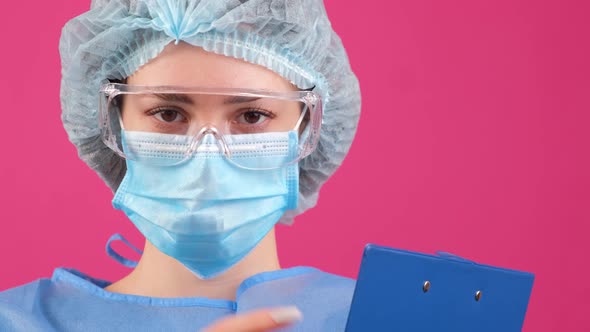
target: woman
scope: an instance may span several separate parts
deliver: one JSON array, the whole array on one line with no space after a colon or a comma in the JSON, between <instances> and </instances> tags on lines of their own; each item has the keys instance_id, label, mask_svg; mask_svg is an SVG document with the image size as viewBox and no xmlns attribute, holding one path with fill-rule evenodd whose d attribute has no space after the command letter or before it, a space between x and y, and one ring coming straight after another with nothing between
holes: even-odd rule
<instances>
[{"instance_id":1,"label":"woman","mask_svg":"<svg viewBox=\"0 0 590 332\"><path fill-rule=\"evenodd\" d=\"M68 22L63 31L60 46L62 58L62 104L64 125L81 158L115 191L113 205L124 212L147 239L141 258L136 264L111 250L109 242L123 238L116 236L109 241L108 252L120 262L135 268L128 276L114 283L98 280L74 270L57 269L51 279L44 279L0 293L0 330L36 331L119 330L158 330L265 331L304 319L290 326L290 331L338 331L344 328L355 281L305 267L280 269L273 228L277 222L290 224L296 215L315 205L320 187L342 162L354 136L360 110L360 92L340 40L332 30L321 1L142 0L94 0L88 12Z\"/></svg>"}]
</instances>

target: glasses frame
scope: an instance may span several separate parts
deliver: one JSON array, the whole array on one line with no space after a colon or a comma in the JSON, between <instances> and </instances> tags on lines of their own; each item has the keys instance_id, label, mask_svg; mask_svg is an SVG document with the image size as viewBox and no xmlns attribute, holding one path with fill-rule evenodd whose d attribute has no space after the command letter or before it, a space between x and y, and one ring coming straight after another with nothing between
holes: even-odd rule
<instances>
[{"instance_id":1,"label":"glasses frame","mask_svg":"<svg viewBox=\"0 0 590 332\"><path fill-rule=\"evenodd\" d=\"M110 124L112 120L109 111L109 106L118 95L133 94L166 93L185 94L227 95L245 97L275 98L280 100L300 102L305 104L310 115L306 130L308 134L305 141L299 143L298 157L288 164L296 163L311 154L316 147L319 141L323 113L322 100L319 94L308 90L284 91L275 91L255 89L233 88L196 87L178 86L160 86L130 85L122 83L104 83L99 90L99 125L102 141L122 158L126 158L125 154L119 149L116 136L112 131ZM231 161L231 157L228 153L223 139L223 135L219 135L216 128L209 128L210 132L216 134L217 138L221 138L225 157ZM202 136L205 126L194 136ZM195 154L197 150L189 151L189 155Z\"/></svg>"}]
</instances>

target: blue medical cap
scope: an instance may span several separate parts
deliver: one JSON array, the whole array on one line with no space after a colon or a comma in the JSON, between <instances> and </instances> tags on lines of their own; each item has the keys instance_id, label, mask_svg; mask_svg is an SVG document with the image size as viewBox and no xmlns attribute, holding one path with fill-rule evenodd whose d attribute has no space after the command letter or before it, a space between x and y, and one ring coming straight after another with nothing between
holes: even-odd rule
<instances>
[{"instance_id":1,"label":"blue medical cap","mask_svg":"<svg viewBox=\"0 0 590 332\"><path fill-rule=\"evenodd\" d=\"M315 151L300 162L300 184L299 207L294 211L290 211L281 221L289 224L294 216L315 205L320 187L335 171L346 155L354 137L360 113L360 92L358 82L350 67L347 56L340 39L332 29L321 0L93 0L89 11L71 20L64 26L60 42L62 65L61 97L62 109L62 121L72 143L77 147L80 158L96 171L112 190L116 190L126 172L125 162L102 142L98 123L98 93L100 85L107 80L124 79L155 57L170 43L182 41L215 53L244 60L268 68L301 88L313 87L323 97L324 113L320 141Z\"/></svg>"}]
</instances>

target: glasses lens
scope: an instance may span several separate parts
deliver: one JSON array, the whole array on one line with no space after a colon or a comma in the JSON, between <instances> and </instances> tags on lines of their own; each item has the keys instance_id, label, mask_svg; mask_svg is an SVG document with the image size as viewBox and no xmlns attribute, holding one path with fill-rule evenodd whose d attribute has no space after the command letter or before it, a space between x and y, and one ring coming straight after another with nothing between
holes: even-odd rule
<instances>
[{"instance_id":1,"label":"glasses lens","mask_svg":"<svg viewBox=\"0 0 590 332\"><path fill-rule=\"evenodd\" d=\"M305 142L306 129L311 117L307 104L299 98L237 94L167 93L120 93L107 101L108 129L111 142L121 154L130 159L159 164L175 164L181 162L194 155L205 153L210 156L220 154L239 166L252 169L281 167L296 160L303 149L298 142Z\"/></svg>"}]
</instances>

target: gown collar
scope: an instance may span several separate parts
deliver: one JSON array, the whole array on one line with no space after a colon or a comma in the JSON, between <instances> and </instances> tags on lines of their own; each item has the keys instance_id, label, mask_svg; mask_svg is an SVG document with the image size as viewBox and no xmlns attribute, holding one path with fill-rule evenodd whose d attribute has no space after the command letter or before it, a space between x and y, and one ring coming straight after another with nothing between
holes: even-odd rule
<instances>
[{"instance_id":1,"label":"gown collar","mask_svg":"<svg viewBox=\"0 0 590 332\"><path fill-rule=\"evenodd\" d=\"M51 279L54 282L60 282L68 284L86 292L91 293L95 296L109 300L154 306L178 307L187 306L200 306L227 309L235 311L241 295L248 289L254 286L262 283L280 279L292 277L319 271L318 269L305 266L301 266L266 272L258 273L242 281L236 293L236 301L217 299L213 299L202 297L162 298L109 292L103 289L112 283L106 280L95 278L77 270L69 268L56 268Z\"/></svg>"}]
</instances>

